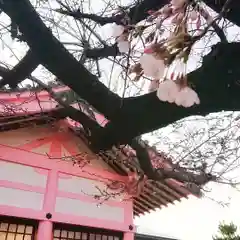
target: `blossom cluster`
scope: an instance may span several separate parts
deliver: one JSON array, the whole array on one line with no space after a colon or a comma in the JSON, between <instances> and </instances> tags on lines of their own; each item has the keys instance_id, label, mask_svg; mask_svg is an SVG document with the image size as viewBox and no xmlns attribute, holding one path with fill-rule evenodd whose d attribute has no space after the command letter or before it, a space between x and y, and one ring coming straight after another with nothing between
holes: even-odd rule
<instances>
[{"instance_id":1,"label":"blossom cluster","mask_svg":"<svg viewBox=\"0 0 240 240\"><path fill-rule=\"evenodd\" d=\"M140 58L138 63L130 68L129 73L135 73L136 75L135 80L139 80L142 75L150 79L149 91L156 91L159 100L185 107L190 107L196 104L200 104L200 100L197 93L189 85L187 77L187 68L188 58L193 44L191 42L193 38L189 30L189 22L195 24L196 30L200 29L202 12L198 10L198 11L190 4L188 0L171 0L169 4L156 11L149 11L149 16L146 21L155 23L155 31L146 40L146 45ZM130 32L136 30L140 27L135 26L121 25L113 24L112 29L112 36L115 37L120 53L129 53L131 45L129 40ZM163 39L162 34L162 25L167 19L170 20L173 30L168 37Z\"/></svg>"}]
</instances>

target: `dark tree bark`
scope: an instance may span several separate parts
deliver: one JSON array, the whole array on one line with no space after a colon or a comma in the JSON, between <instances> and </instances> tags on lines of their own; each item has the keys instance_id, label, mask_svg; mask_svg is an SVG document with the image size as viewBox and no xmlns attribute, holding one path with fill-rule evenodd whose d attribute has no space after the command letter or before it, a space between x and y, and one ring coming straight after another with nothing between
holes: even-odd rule
<instances>
[{"instance_id":1,"label":"dark tree bark","mask_svg":"<svg viewBox=\"0 0 240 240\"><path fill-rule=\"evenodd\" d=\"M239 16L240 8L240 2L237 0L203 0L203 2L209 6L211 8L218 13L221 12L222 9L226 3L227 1L228 3L228 8L225 12L223 16L230 21L238 26L240 26L240 14ZM129 15L132 20L133 18L132 23L134 24L144 19L148 16L147 11L150 10L157 10L164 5L170 2L166 0L141 0L140 3L131 8L130 11Z\"/></svg>"},{"instance_id":2,"label":"dark tree bark","mask_svg":"<svg viewBox=\"0 0 240 240\"><path fill-rule=\"evenodd\" d=\"M60 9L56 11L62 14L70 16L76 19L76 20L85 19L90 19L94 21L103 26L104 25L109 23L113 23L114 22L121 25L122 15L113 16L111 17L107 17L99 16L95 14L91 14L85 13L80 12L80 10L72 11Z\"/></svg>"},{"instance_id":3,"label":"dark tree bark","mask_svg":"<svg viewBox=\"0 0 240 240\"><path fill-rule=\"evenodd\" d=\"M240 14L239 16L240 8L240 1L236 0L203 0L208 6L218 13L221 12L222 9L226 3L227 2L228 2L228 6L226 11L224 13L223 17L227 19L238 26L240 26Z\"/></svg>"},{"instance_id":4,"label":"dark tree bark","mask_svg":"<svg viewBox=\"0 0 240 240\"><path fill-rule=\"evenodd\" d=\"M118 50L117 44L116 44L109 46L107 45L101 48L98 48L86 49L85 54L86 57L89 58L97 60L98 59L114 56L113 57L120 55L119 48Z\"/></svg>"},{"instance_id":5,"label":"dark tree bark","mask_svg":"<svg viewBox=\"0 0 240 240\"><path fill-rule=\"evenodd\" d=\"M169 0L140 0L135 2L137 4L132 7L126 9L130 22L128 23L133 24L135 24L149 16L148 12L149 10L153 10L153 11L157 10L169 2ZM78 10L74 11L69 11L69 9L65 10L66 9L59 9L61 10L57 10L57 12L70 16L74 17L76 19L81 19L85 18L86 19L90 19L101 25L104 25L110 23L114 23L121 24L122 19L125 15L122 13L118 14L110 17L100 16L93 14L83 13Z\"/></svg>"},{"instance_id":6,"label":"dark tree bark","mask_svg":"<svg viewBox=\"0 0 240 240\"><path fill-rule=\"evenodd\" d=\"M26 54L20 61L17 65L13 67L13 69L4 73L4 70L2 69L1 75L3 78L0 82L0 88L7 84L12 88L16 88L18 84L24 80L29 76L30 76L33 71L38 67L39 63L38 59L37 58L31 50L29 50Z\"/></svg>"}]
</instances>

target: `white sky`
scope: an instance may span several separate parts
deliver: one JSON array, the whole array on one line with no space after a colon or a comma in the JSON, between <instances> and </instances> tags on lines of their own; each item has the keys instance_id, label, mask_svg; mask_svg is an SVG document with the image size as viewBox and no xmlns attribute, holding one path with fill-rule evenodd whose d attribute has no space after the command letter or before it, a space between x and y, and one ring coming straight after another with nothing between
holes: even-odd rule
<instances>
[{"instance_id":1,"label":"white sky","mask_svg":"<svg viewBox=\"0 0 240 240\"><path fill-rule=\"evenodd\" d=\"M183 240L208 240L212 239L212 235L216 234L219 222L223 220L227 222L231 221L240 226L239 201L240 203L240 193L226 186L213 186L213 192L211 193L212 197L219 200L231 198L229 207L224 207L207 198L197 199L194 197L190 197L174 204L162 209L151 213L136 219L135 224L139 226L138 230L141 232L155 234L163 236L175 237L175 238ZM7 58L9 63L13 65L17 62L16 58L12 56L10 51L5 45L5 51L2 51L1 60L3 62ZM236 28L228 32L229 39L233 39L239 31ZM109 65L105 65L107 72L109 72ZM123 5L130 0L122 0ZM94 4L96 9L100 9L98 4ZM23 52L20 51L19 56L22 56ZM19 48L18 43L15 47ZM100 4L100 0L96 1ZM196 64L192 62L191 65ZM41 78L39 74L36 75Z\"/></svg>"},{"instance_id":2,"label":"white sky","mask_svg":"<svg viewBox=\"0 0 240 240\"><path fill-rule=\"evenodd\" d=\"M166 207L136 219L135 224L140 227L138 228L139 232L144 233L154 234L167 237L172 237L183 240L211 240L213 235L217 233L219 221L226 221L227 223L233 221L236 225L240 226L239 202L240 202L240 193L232 189L222 186L213 188L215 189L213 197L220 199L224 196L229 195L231 198L230 203L228 207L224 207L208 198L198 199L192 196L179 202L175 203L175 205L169 205L167 209Z\"/></svg>"}]
</instances>

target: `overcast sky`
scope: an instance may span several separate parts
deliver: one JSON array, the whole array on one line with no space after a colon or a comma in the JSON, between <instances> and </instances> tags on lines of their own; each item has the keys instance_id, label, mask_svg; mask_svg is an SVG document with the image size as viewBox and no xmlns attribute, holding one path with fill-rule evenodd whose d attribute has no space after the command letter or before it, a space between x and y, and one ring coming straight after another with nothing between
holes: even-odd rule
<instances>
[{"instance_id":1,"label":"overcast sky","mask_svg":"<svg viewBox=\"0 0 240 240\"><path fill-rule=\"evenodd\" d=\"M139 232L169 237L173 237L177 239L186 240L211 240L213 235L217 233L219 221L225 221L228 223L232 221L237 225L240 226L240 216L239 211L240 193L225 186L215 186L212 196L216 199L222 199L227 201L228 196L232 198L228 202L230 203L228 207L224 207L208 198L198 199L192 196L187 199L183 199L180 203L178 202L174 205L170 205L154 212L136 219L134 224L139 225Z\"/></svg>"}]
</instances>

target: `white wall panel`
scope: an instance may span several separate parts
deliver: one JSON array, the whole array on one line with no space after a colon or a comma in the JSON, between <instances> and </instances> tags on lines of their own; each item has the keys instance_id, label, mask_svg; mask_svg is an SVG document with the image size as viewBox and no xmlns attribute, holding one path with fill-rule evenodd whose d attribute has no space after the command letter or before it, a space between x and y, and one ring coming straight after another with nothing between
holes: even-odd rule
<instances>
[{"instance_id":1,"label":"white wall panel","mask_svg":"<svg viewBox=\"0 0 240 240\"><path fill-rule=\"evenodd\" d=\"M27 184L33 186L45 187L46 185L47 180L47 176L39 173L35 171L36 170L32 167L27 166L19 164L12 163L10 162L0 161L0 180L5 180L13 182L22 183Z\"/></svg>"},{"instance_id":2,"label":"white wall panel","mask_svg":"<svg viewBox=\"0 0 240 240\"><path fill-rule=\"evenodd\" d=\"M0 205L4 205L22 208L34 209L35 210L40 210L42 209L44 196L43 194L34 192L20 190L18 189L14 189L2 187L0 187Z\"/></svg>"},{"instance_id":3,"label":"white wall panel","mask_svg":"<svg viewBox=\"0 0 240 240\"><path fill-rule=\"evenodd\" d=\"M57 197L56 201L55 210L56 212L61 213L92 218L104 220L116 221L119 222L124 222L124 209L120 207L114 206L109 206L105 204L98 206L97 203L84 202L80 200L76 199L65 198L61 197Z\"/></svg>"},{"instance_id":4,"label":"white wall panel","mask_svg":"<svg viewBox=\"0 0 240 240\"><path fill-rule=\"evenodd\" d=\"M94 180L78 177L73 176L70 178L65 178L59 179L58 186L60 191L64 191L74 193L80 193L90 195L96 195L100 194L98 188L101 189L107 188L104 182L102 182Z\"/></svg>"},{"instance_id":5,"label":"white wall panel","mask_svg":"<svg viewBox=\"0 0 240 240\"><path fill-rule=\"evenodd\" d=\"M63 177L58 180L58 190L71 193L88 195L92 196L96 195L101 196L102 192L107 192L114 195L109 199L111 200L119 202L120 201L125 198L126 198L126 194L124 193L118 193L122 190L115 190L117 191L110 190L107 186L105 182L99 180L95 180L79 177L63 174L62 175ZM100 190L102 191L100 193L99 189ZM112 193L117 193L115 194Z\"/></svg>"}]
</instances>

